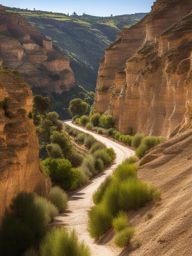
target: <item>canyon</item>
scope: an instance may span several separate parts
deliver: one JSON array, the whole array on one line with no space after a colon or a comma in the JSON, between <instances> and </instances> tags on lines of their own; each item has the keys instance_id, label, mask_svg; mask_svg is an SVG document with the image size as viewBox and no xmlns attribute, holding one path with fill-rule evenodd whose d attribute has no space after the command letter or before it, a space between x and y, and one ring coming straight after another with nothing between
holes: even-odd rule
<instances>
[{"instance_id":1,"label":"canyon","mask_svg":"<svg viewBox=\"0 0 192 256\"><path fill-rule=\"evenodd\" d=\"M73 72L70 66L69 58L66 56L53 46L51 39L45 36L25 19L21 16L14 13L7 12L4 7L0 6L0 59L2 64L20 73L32 88L39 88L47 93L54 92L61 93L68 90L74 86L75 80Z\"/></svg>"},{"instance_id":2,"label":"canyon","mask_svg":"<svg viewBox=\"0 0 192 256\"><path fill-rule=\"evenodd\" d=\"M45 196L47 195L50 185L50 181L41 171L39 157L39 145L33 120L29 118L29 114L32 110L32 93L25 81L11 71L1 67L0 70L0 163L0 199L1 203L0 212L0 218L2 217L5 210L10 204L11 200L20 192L26 191L27 192L36 192Z\"/></svg>"},{"instance_id":3,"label":"canyon","mask_svg":"<svg viewBox=\"0 0 192 256\"><path fill-rule=\"evenodd\" d=\"M153 6L151 12L145 18L135 25L122 31L116 41L106 50L104 58L100 65L97 83L95 103L95 111L102 113L106 112L112 115L115 121L117 129L124 133L134 133L139 132L151 135L157 135L168 136L173 135L180 131L183 131L191 126L191 105L192 61L191 57L192 49L192 32L191 28L192 20L192 2L189 0L180 1L176 0L163 1L165 0L157 0Z\"/></svg>"}]
</instances>

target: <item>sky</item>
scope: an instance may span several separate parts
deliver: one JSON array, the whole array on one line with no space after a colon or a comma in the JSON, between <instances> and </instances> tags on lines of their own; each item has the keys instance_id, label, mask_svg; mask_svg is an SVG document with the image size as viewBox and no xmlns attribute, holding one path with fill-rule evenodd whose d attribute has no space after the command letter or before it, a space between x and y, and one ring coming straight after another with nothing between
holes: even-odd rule
<instances>
[{"instance_id":1,"label":"sky","mask_svg":"<svg viewBox=\"0 0 192 256\"><path fill-rule=\"evenodd\" d=\"M150 12L151 6L155 0L67 0L10 0L0 0L0 4L8 6L13 7L33 9L34 8L38 10L43 10L57 12L67 13L71 14L75 11L79 15L83 13L99 16L108 16L112 14L114 15L129 14L141 12Z\"/></svg>"}]
</instances>

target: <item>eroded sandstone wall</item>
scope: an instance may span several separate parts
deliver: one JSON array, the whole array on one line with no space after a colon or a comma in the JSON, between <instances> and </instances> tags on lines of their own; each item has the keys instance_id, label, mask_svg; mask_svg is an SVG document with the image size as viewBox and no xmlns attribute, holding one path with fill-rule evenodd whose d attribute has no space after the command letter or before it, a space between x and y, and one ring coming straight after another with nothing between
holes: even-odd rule
<instances>
[{"instance_id":1,"label":"eroded sandstone wall","mask_svg":"<svg viewBox=\"0 0 192 256\"><path fill-rule=\"evenodd\" d=\"M126 133L131 132L143 132L146 134L161 135L168 136L177 130L181 130L185 127L190 127L191 113L191 91L192 79L191 75L192 59L192 33L191 29L192 19L192 2L188 0L179 1L177 0L158 0L152 8L152 12L139 23L131 28L124 31L116 43L107 50L99 70L95 106L95 111L111 113L115 120L117 128L122 132ZM119 49L115 60L112 56L115 49ZM122 50L121 43L125 41L124 50ZM135 40L136 34L140 39ZM137 34L135 28L141 32ZM123 41L126 36L127 40Z\"/></svg>"},{"instance_id":2,"label":"eroded sandstone wall","mask_svg":"<svg viewBox=\"0 0 192 256\"><path fill-rule=\"evenodd\" d=\"M0 68L0 219L2 216L6 207L8 207L13 197L14 197L21 191L36 192L46 196L48 192L50 184L48 178L44 176L40 170L38 137L37 138L33 121L28 116L32 108L32 95L31 91L21 79L12 72Z\"/></svg>"},{"instance_id":3,"label":"eroded sandstone wall","mask_svg":"<svg viewBox=\"0 0 192 256\"><path fill-rule=\"evenodd\" d=\"M74 84L75 80L73 72L70 66L69 59L61 52L52 45L52 41L41 34L37 29L32 26L22 17L16 14L6 12L2 7L0 13L0 58L2 58L4 65L21 73L27 82L33 87L37 87L46 90L46 92L61 92L70 89Z\"/></svg>"}]
</instances>

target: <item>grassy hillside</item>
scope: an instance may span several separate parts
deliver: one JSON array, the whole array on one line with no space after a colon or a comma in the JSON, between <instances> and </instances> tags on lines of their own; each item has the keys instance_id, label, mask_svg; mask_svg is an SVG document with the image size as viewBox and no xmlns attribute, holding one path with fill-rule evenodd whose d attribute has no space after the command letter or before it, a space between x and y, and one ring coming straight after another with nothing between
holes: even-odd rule
<instances>
[{"instance_id":1,"label":"grassy hillside","mask_svg":"<svg viewBox=\"0 0 192 256\"><path fill-rule=\"evenodd\" d=\"M69 16L64 14L47 12L16 9L8 9L9 11L18 13L26 17L32 24L36 26L46 35L52 38L56 46L65 52L71 58L71 66L75 73L77 83L85 88L89 90L94 90L95 88L98 66L100 61L103 56L105 48L110 45L111 42L115 40L117 34L123 27L127 26L127 27L139 21L146 14L142 13L138 14L109 17L97 17L84 14L81 16L75 15Z\"/></svg>"}]
</instances>

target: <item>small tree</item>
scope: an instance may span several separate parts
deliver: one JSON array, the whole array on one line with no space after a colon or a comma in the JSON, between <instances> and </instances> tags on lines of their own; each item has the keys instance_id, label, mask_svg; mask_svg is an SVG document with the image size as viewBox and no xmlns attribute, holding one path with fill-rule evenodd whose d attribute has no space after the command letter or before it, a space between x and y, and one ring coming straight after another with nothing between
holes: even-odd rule
<instances>
[{"instance_id":1,"label":"small tree","mask_svg":"<svg viewBox=\"0 0 192 256\"><path fill-rule=\"evenodd\" d=\"M72 117L77 115L80 116L88 113L90 109L90 105L86 102L79 98L78 98L71 100L69 106L69 111Z\"/></svg>"},{"instance_id":2,"label":"small tree","mask_svg":"<svg viewBox=\"0 0 192 256\"><path fill-rule=\"evenodd\" d=\"M51 142L55 144L58 144L60 147L65 157L67 157L71 154L72 150L72 145L70 141L70 139L66 132L62 131L64 132L59 132L55 131L55 133L54 131L51 137Z\"/></svg>"},{"instance_id":3,"label":"small tree","mask_svg":"<svg viewBox=\"0 0 192 256\"><path fill-rule=\"evenodd\" d=\"M102 114L99 120L100 126L107 129L112 128L114 126L114 122L112 117L111 115L107 115L103 114L103 116Z\"/></svg>"},{"instance_id":4,"label":"small tree","mask_svg":"<svg viewBox=\"0 0 192 256\"><path fill-rule=\"evenodd\" d=\"M53 144L48 144L46 147L47 152L49 156L49 157L54 158L62 158L63 156L62 150L61 149L59 145L57 144L55 144L51 143Z\"/></svg>"},{"instance_id":5,"label":"small tree","mask_svg":"<svg viewBox=\"0 0 192 256\"><path fill-rule=\"evenodd\" d=\"M93 126L99 126L99 124L100 114L98 113L96 113L92 115L91 116L90 120Z\"/></svg>"},{"instance_id":6,"label":"small tree","mask_svg":"<svg viewBox=\"0 0 192 256\"><path fill-rule=\"evenodd\" d=\"M70 162L66 159L57 159L47 158L47 159L43 161L43 166L44 164L45 169L49 175L54 185L58 185L64 189L65 190L69 190L71 187L73 177L72 170L72 166Z\"/></svg>"},{"instance_id":7,"label":"small tree","mask_svg":"<svg viewBox=\"0 0 192 256\"><path fill-rule=\"evenodd\" d=\"M48 97L44 97L39 95L35 95L37 96L34 96L33 101L33 109L34 111L39 113L40 114L45 115L45 113L47 113L50 107L50 99Z\"/></svg>"}]
</instances>

